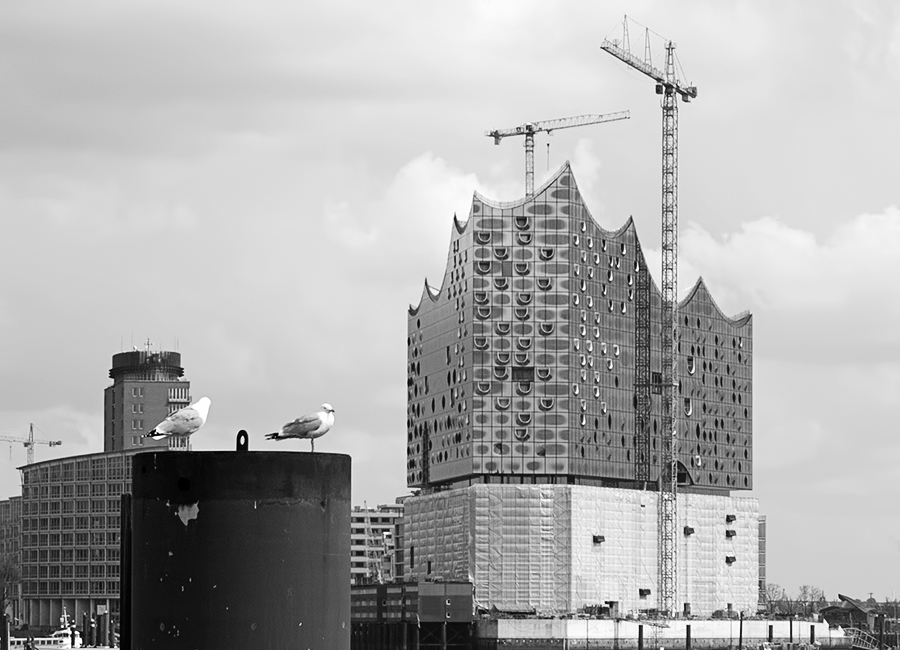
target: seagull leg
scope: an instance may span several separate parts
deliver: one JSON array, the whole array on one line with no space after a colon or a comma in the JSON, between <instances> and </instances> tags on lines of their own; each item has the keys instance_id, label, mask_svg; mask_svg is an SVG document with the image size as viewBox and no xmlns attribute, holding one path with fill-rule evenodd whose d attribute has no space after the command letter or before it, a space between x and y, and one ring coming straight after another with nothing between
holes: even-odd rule
<instances>
[{"instance_id":1,"label":"seagull leg","mask_svg":"<svg viewBox=\"0 0 900 650\"><path fill-rule=\"evenodd\" d=\"M311 451L314 452L314 439L311 438L310 440L311 444Z\"/></svg>"}]
</instances>

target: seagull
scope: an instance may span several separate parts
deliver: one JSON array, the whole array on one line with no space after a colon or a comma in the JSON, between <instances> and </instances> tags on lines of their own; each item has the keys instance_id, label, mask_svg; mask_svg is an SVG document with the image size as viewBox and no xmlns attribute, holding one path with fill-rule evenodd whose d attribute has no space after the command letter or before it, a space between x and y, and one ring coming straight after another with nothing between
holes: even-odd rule
<instances>
[{"instance_id":1,"label":"seagull","mask_svg":"<svg viewBox=\"0 0 900 650\"><path fill-rule=\"evenodd\" d=\"M206 422L211 401L208 397L202 397L197 402L172 413L144 436L157 440L174 435L189 435L194 433Z\"/></svg>"},{"instance_id":2,"label":"seagull","mask_svg":"<svg viewBox=\"0 0 900 650\"><path fill-rule=\"evenodd\" d=\"M309 439L311 443L311 451L314 451L314 439L323 435L330 430L334 422L334 409L329 403L321 404L321 410L315 414L302 416L282 426L280 431L266 435L266 439L277 440L283 440L291 438L304 439Z\"/></svg>"}]
</instances>

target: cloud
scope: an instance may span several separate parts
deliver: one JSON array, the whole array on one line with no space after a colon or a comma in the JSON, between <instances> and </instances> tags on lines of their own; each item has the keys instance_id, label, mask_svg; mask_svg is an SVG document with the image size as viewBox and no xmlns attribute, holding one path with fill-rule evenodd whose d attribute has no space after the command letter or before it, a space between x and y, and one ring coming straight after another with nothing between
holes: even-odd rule
<instances>
[{"instance_id":1,"label":"cloud","mask_svg":"<svg viewBox=\"0 0 900 650\"><path fill-rule=\"evenodd\" d=\"M893 205L878 213L859 215L840 224L824 239L817 238L812 231L790 225L774 217L765 217L741 224L737 231L716 236L699 224L690 222L684 226L679 239L679 294L682 298L698 277L702 276L722 310L731 316L747 309L756 315L755 324L768 339L767 331L779 334L768 342L785 354L806 354L805 359L821 363L825 350L836 359L861 358L876 360L890 350L900 348L900 331L884 326L900 317L900 301L887 299L896 292L896 280L900 273L900 209ZM658 283L660 259L659 249L645 250L652 274Z\"/></svg>"},{"instance_id":2,"label":"cloud","mask_svg":"<svg viewBox=\"0 0 900 650\"><path fill-rule=\"evenodd\" d=\"M361 284L376 282L391 291L390 283L399 282L393 289L407 294L406 302L417 301L423 279L427 276L430 283L437 286L442 282L454 213L462 222L467 218L474 190L489 195L493 193L474 174L462 172L430 151L414 158L400 168L378 198L356 204L345 201L333 202L326 205L327 233L333 246L354 257L354 264L346 268L346 273L361 271L354 280Z\"/></svg>"},{"instance_id":3,"label":"cloud","mask_svg":"<svg viewBox=\"0 0 900 650\"><path fill-rule=\"evenodd\" d=\"M892 279L900 270L900 258L896 255L900 242L900 209L891 205L880 214L863 214L841 225L821 244L811 232L787 225L778 219L767 217L743 224L740 232L725 235L718 240L696 223L689 224L681 238L681 252L693 269L703 268L706 277L725 292L724 299L747 302L749 307L786 312L803 312L810 310L851 309L882 295L894 284ZM891 306L876 300L879 308Z\"/></svg>"}]
</instances>

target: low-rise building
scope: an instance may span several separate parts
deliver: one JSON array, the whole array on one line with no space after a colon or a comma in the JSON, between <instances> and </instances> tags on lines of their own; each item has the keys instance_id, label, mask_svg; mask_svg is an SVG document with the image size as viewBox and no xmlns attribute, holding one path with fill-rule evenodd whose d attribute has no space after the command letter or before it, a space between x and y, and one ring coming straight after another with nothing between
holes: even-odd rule
<instances>
[{"instance_id":1,"label":"low-rise building","mask_svg":"<svg viewBox=\"0 0 900 650\"><path fill-rule=\"evenodd\" d=\"M402 520L404 507L401 503L379 505L375 508L355 506L351 513L351 584L363 584L377 582L391 582L403 573L397 565L396 544L398 533L397 527Z\"/></svg>"}]
</instances>

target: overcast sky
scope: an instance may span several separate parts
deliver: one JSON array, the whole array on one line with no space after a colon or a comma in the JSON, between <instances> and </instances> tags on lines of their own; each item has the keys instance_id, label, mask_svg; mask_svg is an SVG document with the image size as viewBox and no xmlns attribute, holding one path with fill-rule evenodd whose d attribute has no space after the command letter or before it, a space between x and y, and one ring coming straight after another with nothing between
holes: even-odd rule
<instances>
[{"instance_id":1,"label":"overcast sky","mask_svg":"<svg viewBox=\"0 0 900 650\"><path fill-rule=\"evenodd\" d=\"M537 137L537 183L569 159L591 212L603 228L618 228L633 214L642 242L659 256L661 113L652 82L599 49L604 36L617 37L626 2L379 2L345 3L3 3L0 7L0 374L0 435L25 436L32 421L42 437L63 440L63 447L36 447L37 460L102 450L102 399L112 355L151 338L154 348L179 349L194 396L212 397L209 422L193 441L195 450L232 449L237 429L249 429L254 449L284 449L260 437L327 400L336 408L336 428L318 443L319 451L353 454L353 503L386 503L405 493L406 310L419 299L424 278L441 284L454 213L466 217L474 190L499 201L523 196L523 143L509 138L496 147L483 131L573 115L631 110L631 119ZM628 15L675 41L684 76L699 87L698 100L680 107L680 286L686 290L701 274L725 313L754 313L755 490L762 513L768 514L768 577L793 592L803 583L858 597L900 597L900 124L900 5L893 2L717 2L628 2ZM26 450L3 442L0 446L0 496L16 495Z\"/></svg>"}]
</instances>

